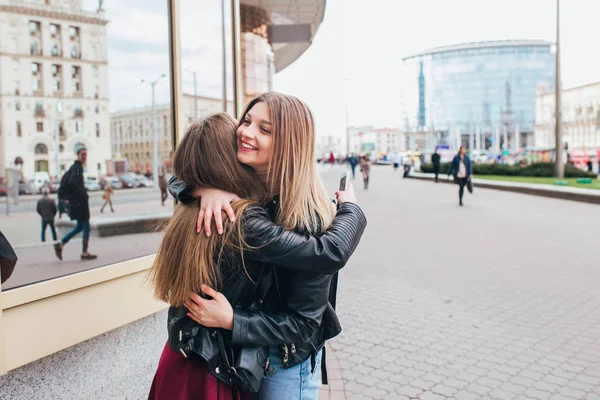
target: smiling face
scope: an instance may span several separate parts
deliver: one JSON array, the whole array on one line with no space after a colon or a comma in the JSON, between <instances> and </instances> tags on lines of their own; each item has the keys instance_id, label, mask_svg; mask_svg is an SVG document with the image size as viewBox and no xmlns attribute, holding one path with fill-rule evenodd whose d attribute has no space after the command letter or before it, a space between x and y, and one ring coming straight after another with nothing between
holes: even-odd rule
<instances>
[{"instance_id":1,"label":"smiling face","mask_svg":"<svg viewBox=\"0 0 600 400\"><path fill-rule=\"evenodd\" d=\"M257 172L263 172L267 171L271 156L272 151L272 138L273 126L271 122L271 113L266 103L262 102L258 102L247 112L237 130L237 155L238 161L249 166Z\"/></svg>"}]
</instances>

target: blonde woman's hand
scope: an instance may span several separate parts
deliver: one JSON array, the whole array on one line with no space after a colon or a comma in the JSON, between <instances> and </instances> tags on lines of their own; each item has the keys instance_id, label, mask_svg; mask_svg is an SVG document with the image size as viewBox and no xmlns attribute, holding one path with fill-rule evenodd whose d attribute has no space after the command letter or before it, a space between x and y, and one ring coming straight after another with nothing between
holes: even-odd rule
<instances>
[{"instance_id":1,"label":"blonde woman's hand","mask_svg":"<svg viewBox=\"0 0 600 400\"><path fill-rule=\"evenodd\" d=\"M211 223L214 216L215 222L218 234L223 234L223 224L221 212L222 210L226 212L231 222L235 222L235 215L231 203L240 199L236 194L223 191L213 188L199 188L194 191L194 196L200 198L200 209L197 222L197 233L201 232L203 225L207 237L211 235Z\"/></svg>"},{"instance_id":2,"label":"blonde woman's hand","mask_svg":"<svg viewBox=\"0 0 600 400\"><path fill-rule=\"evenodd\" d=\"M203 293L211 297L213 299L204 299L195 293L191 293L189 299L184 304L189 311L188 316L201 325L211 328L221 328L229 330L233 330L233 310L231 305L224 295L203 284L201 287Z\"/></svg>"},{"instance_id":3,"label":"blonde woman's hand","mask_svg":"<svg viewBox=\"0 0 600 400\"><path fill-rule=\"evenodd\" d=\"M346 191L338 191L335 193L338 204L341 204L347 202L351 203L355 203L358 201L357 200L353 186L351 183L348 183L348 187Z\"/></svg>"}]
</instances>

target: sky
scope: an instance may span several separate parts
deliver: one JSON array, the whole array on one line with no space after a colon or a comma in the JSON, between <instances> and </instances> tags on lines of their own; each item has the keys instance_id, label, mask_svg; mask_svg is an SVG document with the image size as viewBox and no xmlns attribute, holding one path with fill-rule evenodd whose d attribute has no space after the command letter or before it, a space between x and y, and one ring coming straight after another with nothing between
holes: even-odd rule
<instances>
[{"instance_id":1,"label":"sky","mask_svg":"<svg viewBox=\"0 0 600 400\"><path fill-rule=\"evenodd\" d=\"M413 53L439 46L478 41L514 39L540 39L555 42L556 2L551 0L327 0L326 16L309 48L297 61L275 75L274 90L296 95L313 109L318 134L344 137L347 111L349 124L382 127L401 126L400 101L402 58ZM150 105L150 86L139 83L141 79L153 79L169 71L166 0L108 0L103 3L110 21L108 26L109 86L112 110ZM185 92L193 93L192 69L197 71L199 95L220 96L222 77L221 58L220 0L180 0L182 19L182 43ZM600 0L562 0L561 6L562 80L565 88L600 81L600 54L593 46L593 33L600 10ZM168 81L157 83L157 102L168 102ZM98 1L84 0L85 8L95 9ZM230 37L227 37L227 55L231 60ZM229 92L231 96L231 71L228 72Z\"/></svg>"}]
</instances>

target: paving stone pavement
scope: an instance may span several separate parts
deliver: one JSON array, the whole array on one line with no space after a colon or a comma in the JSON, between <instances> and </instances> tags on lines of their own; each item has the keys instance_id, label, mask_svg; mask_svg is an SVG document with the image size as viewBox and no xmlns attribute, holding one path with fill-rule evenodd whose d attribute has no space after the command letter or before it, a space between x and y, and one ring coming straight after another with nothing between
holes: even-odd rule
<instances>
[{"instance_id":1,"label":"paving stone pavement","mask_svg":"<svg viewBox=\"0 0 600 400\"><path fill-rule=\"evenodd\" d=\"M369 192L361 190L358 178L355 182L360 203L368 217L369 225L358 250L339 276L338 309L343 328L342 334L330 343L340 369L346 399L416 399L427 400L458 399L600 399L600 279L595 222L600 219L600 206L474 188L476 193L465 198L465 207L458 207L457 187L404 179L390 167L376 167L372 171ZM324 171L328 187L339 171Z\"/></svg>"}]
</instances>

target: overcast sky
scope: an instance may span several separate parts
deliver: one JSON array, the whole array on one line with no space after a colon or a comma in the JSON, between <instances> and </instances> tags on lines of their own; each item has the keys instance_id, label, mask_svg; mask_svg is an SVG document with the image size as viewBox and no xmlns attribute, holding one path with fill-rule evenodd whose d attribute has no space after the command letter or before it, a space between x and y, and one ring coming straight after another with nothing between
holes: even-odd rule
<instances>
[{"instance_id":1,"label":"overcast sky","mask_svg":"<svg viewBox=\"0 0 600 400\"><path fill-rule=\"evenodd\" d=\"M308 103L314 112L319 134L345 136L345 105L347 104L350 125L400 126L400 90L402 57L433 47L474 41L516 39L539 39L555 41L555 0L328 0L325 18L311 46L300 59L276 75L274 89L296 95ZM111 110L150 104L150 88L141 84L140 79L152 79L168 71L166 0L107 0L104 5L111 22L108 26ZM220 96L221 81L220 0L181 0L183 67L197 71L200 95ZM561 6L561 32L563 56L563 85L569 87L600 80L600 52L596 51L594 33L600 9L600 0L563 0ZM157 96L160 102L168 102L168 80L157 85ZM191 73L184 72L184 90L191 93L193 89ZM97 1L85 0L87 9L95 9Z\"/></svg>"}]
</instances>

